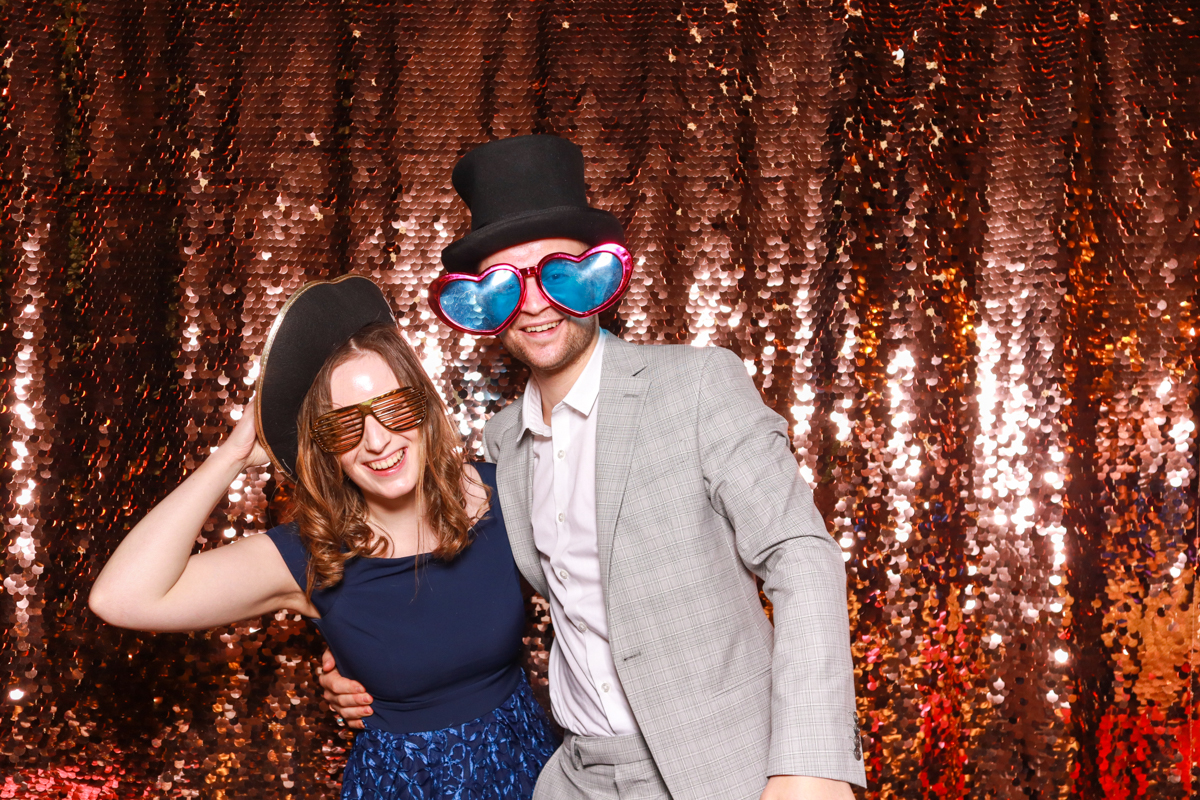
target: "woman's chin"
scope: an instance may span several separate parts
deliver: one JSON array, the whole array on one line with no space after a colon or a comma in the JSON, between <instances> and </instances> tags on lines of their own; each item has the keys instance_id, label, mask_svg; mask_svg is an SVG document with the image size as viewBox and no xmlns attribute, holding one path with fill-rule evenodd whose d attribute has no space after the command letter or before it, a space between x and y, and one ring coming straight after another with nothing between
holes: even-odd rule
<instances>
[{"instance_id":1,"label":"woman's chin","mask_svg":"<svg viewBox=\"0 0 1200 800\"><path fill-rule=\"evenodd\" d=\"M355 476L355 481L367 502L394 502L412 494L416 483L401 471L397 472L383 475L374 473L362 474Z\"/></svg>"}]
</instances>

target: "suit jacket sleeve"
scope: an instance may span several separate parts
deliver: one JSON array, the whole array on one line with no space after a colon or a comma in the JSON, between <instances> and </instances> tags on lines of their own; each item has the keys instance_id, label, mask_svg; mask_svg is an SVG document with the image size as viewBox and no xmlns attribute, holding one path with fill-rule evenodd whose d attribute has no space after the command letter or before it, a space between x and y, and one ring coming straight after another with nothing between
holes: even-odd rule
<instances>
[{"instance_id":1,"label":"suit jacket sleeve","mask_svg":"<svg viewBox=\"0 0 1200 800\"><path fill-rule=\"evenodd\" d=\"M490 421L485 425L482 432L485 459L489 463L496 463L498 452L498 445L495 440L499 433L498 426L493 426Z\"/></svg>"},{"instance_id":2,"label":"suit jacket sleeve","mask_svg":"<svg viewBox=\"0 0 1200 800\"><path fill-rule=\"evenodd\" d=\"M856 714L847 607L845 569L841 551L828 532L792 453L784 420L765 405L739 358L727 350L713 348L705 364L699 392L697 427L707 491L714 509L729 520L735 533L738 552L745 565L764 580L764 590L773 605L775 628L772 671L772 726L767 775L803 775L841 780L865 785Z\"/></svg>"}]
</instances>

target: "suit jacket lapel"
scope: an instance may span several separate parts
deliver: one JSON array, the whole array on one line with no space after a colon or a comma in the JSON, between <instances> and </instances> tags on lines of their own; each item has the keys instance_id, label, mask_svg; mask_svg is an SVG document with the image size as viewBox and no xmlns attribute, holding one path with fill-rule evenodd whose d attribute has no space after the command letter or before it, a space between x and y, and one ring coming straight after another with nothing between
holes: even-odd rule
<instances>
[{"instance_id":1,"label":"suit jacket lapel","mask_svg":"<svg viewBox=\"0 0 1200 800\"><path fill-rule=\"evenodd\" d=\"M649 380L637 376L645 366L636 347L613 336L606 343L600 385L596 440L596 509L598 544L602 584L607 589L616 527L629 471L629 467Z\"/></svg>"},{"instance_id":2,"label":"suit jacket lapel","mask_svg":"<svg viewBox=\"0 0 1200 800\"><path fill-rule=\"evenodd\" d=\"M503 433L504 439L500 448L501 455L497 464L497 486L513 557L520 571L538 593L545 597L548 590L534 539L531 520L532 486L532 475L533 465L531 439L522 435L524 431L522 416L518 413L515 424Z\"/></svg>"}]
</instances>

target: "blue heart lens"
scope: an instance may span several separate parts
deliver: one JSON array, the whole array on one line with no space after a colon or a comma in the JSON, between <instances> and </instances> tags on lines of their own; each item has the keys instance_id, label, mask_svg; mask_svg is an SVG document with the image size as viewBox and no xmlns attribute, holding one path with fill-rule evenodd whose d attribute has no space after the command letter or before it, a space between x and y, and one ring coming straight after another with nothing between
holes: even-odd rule
<instances>
[{"instance_id":1,"label":"blue heart lens","mask_svg":"<svg viewBox=\"0 0 1200 800\"><path fill-rule=\"evenodd\" d=\"M585 316L592 313L609 301L620 291L624 272L622 262L616 255L605 252L598 252L578 263L563 259L552 259L542 266L540 281L543 289L550 298L579 316Z\"/></svg>"},{"instance_id":2,"label":"blue heart lens","mask_svg":"<svg viewBox=\"0 0 1200 800\"><path fill-rule=\"evenodd\" d=\"M505 270L492 273L478 282L464 279L452 281L442 287L439 297L439 305L447 318L462 328L480 332L497 330L517 308L521 295L521 280L515 273Z\"/></svg>"}]
</instances>

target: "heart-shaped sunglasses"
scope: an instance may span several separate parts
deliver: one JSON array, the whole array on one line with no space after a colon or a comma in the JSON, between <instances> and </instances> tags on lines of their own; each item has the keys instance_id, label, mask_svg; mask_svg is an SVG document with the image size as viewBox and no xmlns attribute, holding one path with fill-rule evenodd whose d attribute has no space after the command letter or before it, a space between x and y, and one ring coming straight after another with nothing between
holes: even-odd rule
<instances>
[{"instance_id":1,"label":"heart-shaped sunglasses","mask_svg":"<svg viewBox=\"0 0 1200 800\"><path fill-rule=\"evenodd\" d=\"M617 304L627 287L632 273L632 258L625 248L616 244L601 244L578 256L562 253L548 254L533 267L521 268L507 264L493 265L478 275L452 273L441 276L432 283L429 290L429 304L440 319L458 331L475 335L494 335L504 330L516 317L525 299L527 278L534 277L550 305L562 313L581 318L599 313Z\"/></svg>"}]
</instances>

